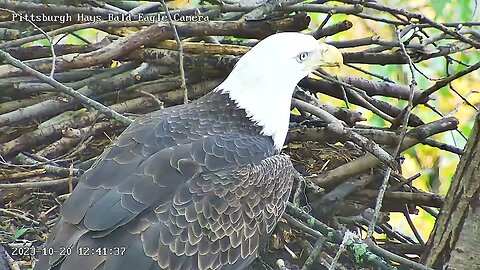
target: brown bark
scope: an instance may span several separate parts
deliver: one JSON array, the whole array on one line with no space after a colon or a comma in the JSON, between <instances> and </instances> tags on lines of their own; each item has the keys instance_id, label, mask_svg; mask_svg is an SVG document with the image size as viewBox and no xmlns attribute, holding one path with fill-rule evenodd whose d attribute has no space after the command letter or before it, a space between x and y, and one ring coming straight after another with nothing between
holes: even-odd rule
<instances>
[{"instance_id":1,"label":"brown bark","mask_svg":"<svg viewBox=\"0 0 480 270\"><path fill-rule=\"evenodd\" d=\"M436 269L442 269L461 270L466 269L475 270L480 269L480 257L478 254L480 250L480 156L478 153L480 150L480 115L477 115L474 127L466 146L465 153L462 157L456 172L452 180L451 186L433 232L428 242L428 247L423 256L423 260L425 264Z\"/></svg>"}]
</instances>

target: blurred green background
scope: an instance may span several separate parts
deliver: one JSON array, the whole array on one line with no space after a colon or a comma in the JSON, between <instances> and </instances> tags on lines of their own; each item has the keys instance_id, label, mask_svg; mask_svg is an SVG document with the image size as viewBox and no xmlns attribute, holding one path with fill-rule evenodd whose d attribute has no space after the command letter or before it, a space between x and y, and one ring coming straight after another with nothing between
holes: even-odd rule
<instances>
[{"instance_id":1,"label":"blurred green background","mask_svg":"<svg viewBox=\"0 0 480 270\"><path fill-rule=\"evenodd\" d=\"M435 93L435 99L428 103L444 116L455 116L460 122L459 129L463 135L458 132L450 132L435 136L434 139L453 145L462 149L466 142L464 136L468 137L472 128L476 111L464 102L457 92L477 107L480 100L480 72L476 71L458 79ZM459 156L454 154L424 145L418 145L402 153L406 159L402 166L403 176L407 178L419 173L422 175L413 182L416 187L429 192L445 195L450 185L451 180L459 161ZM422 14L438 22L480 22L480 7L476 6L475 0L419 0L413 1L405 0L379 1L379 3L413 12ZM337 22L349 19L353 24L353 28L349 30L327 38L326 41L355 39L377 35L383 40L396 40L395 29L390 25L360 18L352 15L337 14L332 16L329 22ZM424 90L433 85L436 81L466 68L466 66L458 63L448 63L445 57L440 57L414 64L424 75L416 71L414 75L417 82L419 90ZM387 77L395 82L404 85L410 85L411 75L408 65L356 65L366 70ZM413 222L426 242L436 220L431 215L418 208L420 214L412 216ZM467 65L472 65L480 61L480 51L473 49L463 52L452 54L451 57ZM413 236L403 214L391 214L390 224L396 229L409 235ZM413 110L424 122L430 122L442 118L439 114L424 106L420 105ZM388 127L389 124L370 112L354 106L353 108L363 112L364 117L368 118L368 124L380 127ZM378 79L345 66L342 70L343 76L356 76L374 80ZM312 30L319 26L327 15L321 14L313 14ZM393 19L388 13L374 11L370 9L366 13L379 17ZM392 99L382 99L402 108L406 107L407 102ZM431 29L426 30L432 36L440 35L439 31ZM444 44L452 42L452 40L441 40L436 44ZM358 49L345 51L365 50L366 46ZM335 100L337 106L343 103ZM473 27L477 32L480 27ZM324 100L328 97L320 97Z\"/></svg>"}]
</instances>

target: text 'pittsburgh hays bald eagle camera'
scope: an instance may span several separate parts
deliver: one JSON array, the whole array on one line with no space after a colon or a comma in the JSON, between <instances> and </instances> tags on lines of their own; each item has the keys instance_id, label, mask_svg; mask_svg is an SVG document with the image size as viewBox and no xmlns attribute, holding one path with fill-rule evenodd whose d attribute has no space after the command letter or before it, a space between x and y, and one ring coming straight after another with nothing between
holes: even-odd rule
<instances>
[{"instance_id":1,"label":"text 'pittsburgh hays bald eagle camera'","mask_svg":"<svg viewBox=\"0 0 480 270\"><path fill-rule=\"evenodd\" d=\"M59 269L64 270L130 270L168 269L173 270L229 270L246 269L257 256L285 209L293 181L293 168L289 157L280 153L286 137L289 124L291 97L298 82L315 69L322 66L338 66L342 61L340 52L332 46L320 43L313 36L297 33L279 33L264 39L241 58L225 81L206 95L188 104L166 108L140 117L123 132L113 144L81 178L78 185L62 207L60 219L49 235L45 248L56 251L67 247L73 251L67 257L55 251L51 256L41 256L35 270Z\"/></svg>"}]
</instances>

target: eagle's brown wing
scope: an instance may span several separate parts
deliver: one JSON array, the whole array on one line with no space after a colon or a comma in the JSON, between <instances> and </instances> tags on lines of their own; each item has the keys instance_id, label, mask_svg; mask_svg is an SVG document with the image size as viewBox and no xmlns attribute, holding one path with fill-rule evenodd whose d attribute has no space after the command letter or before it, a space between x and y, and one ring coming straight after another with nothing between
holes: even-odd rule
<instances>
[{"instance_id":1,"label":"eagle's brown wing","mask_svg":"<svg viewBox=\"0 0 480 270\"><path fill-rule=\"evenodd\" d=\"M271 138L241 134L217 134L197 136L186 128L176 128L176 122L170 118L140 121L129 127L93 168L85 173L77 187L62 208L60 220L50 235L43 253L49 254L40 258L35 270L56 269L112 270L133 269L243 269L256 257L264 236L271 232L284 209L292 183L292 166L288 157L283 155L271 155Z\"/></svg>"}]
</instances>

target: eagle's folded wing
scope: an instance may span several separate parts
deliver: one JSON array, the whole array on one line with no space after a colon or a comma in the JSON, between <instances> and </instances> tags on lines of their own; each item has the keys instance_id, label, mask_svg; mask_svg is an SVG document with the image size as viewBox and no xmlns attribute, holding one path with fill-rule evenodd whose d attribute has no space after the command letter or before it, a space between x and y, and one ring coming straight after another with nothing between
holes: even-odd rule
<instances>
[{"instance_id":1,"label":"eagle's folded wing","mask_svg":"<svg viewBox=\"0 0 480 270\"><path fill-rule=\"evenodd\" d=\"M284 209L292 179L292 169L289 157L282 155L267 156L268 151L264 148L271 144L266 137L231 134L202 136L186 144L177 145L174 139L169 139L169 125L160 121L152 131L157 137L156 144L149 144L134 134L145 134L139 131L152 127L147 125L139 129L137 123L129 127L93 168L85 173L77 187L61 209L62 216L50 236L45 249L56 251L67 248L72 252L67 255L57 251L49 256L42 256L36 269L48 269L48 265L56 269L166 269L221 269L240 269L256 257L261 240L271 231ZM163 125L164 134L158 134L158 125ZM91 251L99 247L105 249L95 252Z\"/></svg>"}]
</instances>

